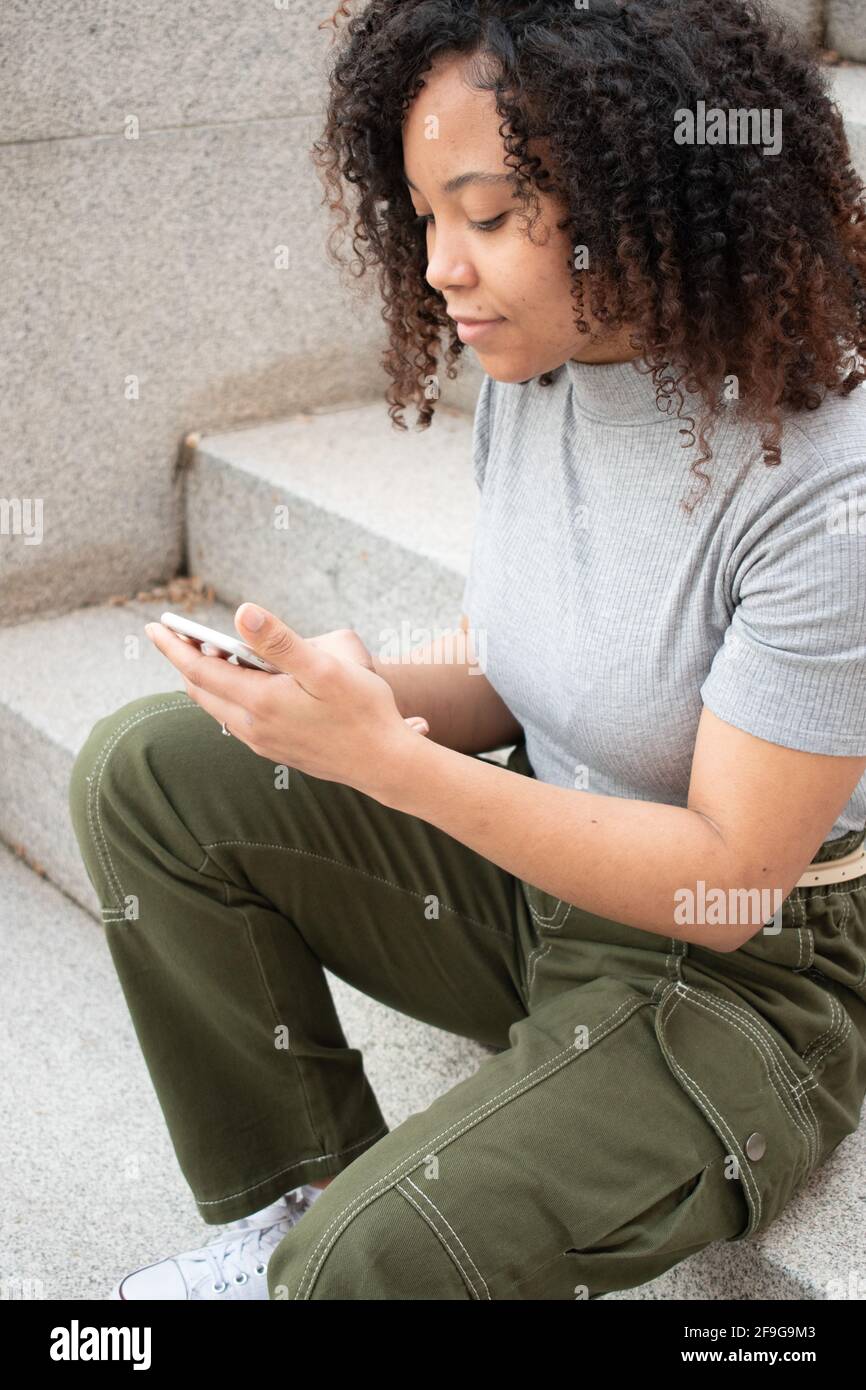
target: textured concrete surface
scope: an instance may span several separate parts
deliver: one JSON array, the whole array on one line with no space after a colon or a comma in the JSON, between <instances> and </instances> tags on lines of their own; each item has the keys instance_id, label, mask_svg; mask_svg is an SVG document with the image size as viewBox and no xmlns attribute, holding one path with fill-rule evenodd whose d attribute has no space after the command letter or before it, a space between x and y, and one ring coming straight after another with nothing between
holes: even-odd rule
<instances>
[{"instance_id":1,"label":"textured concrete surface","mask_svg":"<svg viewBox=\"0 0 866 1390\"><path fill-rule=\"evenodd\" d=\"M243 600L259 601L307 635L353 625L378 655L389 629L406 630L403 647L424 639L417 625L432 629L457 626L478 498L471 468L471 419L443 405L438 426L423 433L395 431L382 404L316 414L204 439L189 474L178 477L181 500L186 481L191 568L225 600L200 606L189 615L206 624L234 634L233 612ZM3 629L4 660L0 665L0 836L45 867L54 881L88 907L92 897L64 809L71 763L96 719L143 693L184 688L179 676L142 633L145 622L173 605L166 600L134 602L98 603L66 613L49 612ZM274 527L275 507L287 508L288 530ZM133 533L144 503L135 500L128 522ZM68 597L68 585L56 586L55 603ZM88 535L100 526L99 515L89 518ZM83 525L88 496L80 497Z\"/></svg>"},{"instance_id":2,"label":"textured concrete surface","mask_svg":"<svg viewBox=\"0 0 866 1390\"><path fill-rule=\"evenodd\" d=\"M91 0L67 0L50 8L50 22L26 0L5 0L0 15L0 49L17 60L5 66L0 91L0 142L91 135L115 136L127 114L134 113L144 127L196 125L286 117L313 111L320 102L330 32L316 28L335 7L317 0L282 0L262 6L240 6L233 0L190 0L169 10L160 0L96 4Z\"/></svg>"},{"instance_id":3,"label":"textured concrete surface","mask_svg":"<svg viewBox=\"0 0 866 1390\"><path fill-rule=\"evenodd\" d=\"M836 66L827 69L831 76L832 91L845 123L853 163L861 178L866 182L866 64L853 64L848 66ZM866 23L866 0L862 0L864 7L864 23Z\"/></svg>"},{"instance_id":4,"label":"textured concrete surface","mask_svg":"<svg viewBox=\"0 0 866 1390\"><path fill-rule=\"evenodd\" d=\"M3 381L0 409L4 489L44 502L42 543L28 546L16 535L4 543L0 604L6 621L97 601L107 593L134 591L176 572L181 540L175 465L181 439L192 429L220 430L287 415L313 404L381 397L387 381L379 359L387 338L371 275L359 282L330 263L325 243L335 221L322 206L323 190L309 153L321 130L331 30L318 28L333 8L313 0L241 8L232 0L193 0L170 14L155 0L101 7L79 0L55 8L49 25L25 0L10 0L0 11L0 179L4 189L0 233L4 250Z\"/></svg>"},{"instance_id":5,"label":"textured concrete surface","mask_svg":"<svg viewBox=\"0 0 866 1390\"><path fill-rule=\"evenodd\" d=\"M191 428L224 429L336 401L368 399L383 392L378 352L384 340L377 308L348 290L322 256L328 224L305 152L315 129L309 117L210 127L144 129L139 140L93 136L7 145L0 150L0 178L4 187L4 390L0 399L4 488L44 502L44 533L39 544L25 544L20 534L5 540L0 596L6 620L95 601L107 593L130 592L177 571L181 518L175 467L181 440Z\"/></svg>"},{"instance_id":6,"label":"textured concrete surface","mask_svg":"<svg viewBox=\"0 0 866 1390\"><path fill-rule=\"evenodd\" d=\"M816 46L821 42L823 31L823 10L824 0L767 0L768 7L775 10L790 26L795 32L803 37L811 44Z\"/></svg>"},{"instance_id":7,"label":"textured concrete surface","mask_svg":"<svg viewBox=\"0 0 866 1390\"><path fill-rule=\"evenodd\" d=\"M866 63L866 3L862 0L825 0L826 12L825 42L827 48L837 51L842 57Z\"/></svg>"},{"instance_id":8,"label":"textured concrete surface","mask_svg":"<svg viewBox=\"0 0 866 1390\"><path fill-rule=\"evenodd\" d=\"M46 617L3 629L3 661L0 665L0 838L24 851L28 859L86 908L96 911L98 904L82 864L68 815L67 802L69 778L74 758L96 720L142 694L184 689L181 677L144 634L143 625L173 605L164 601L114 606L98 605L59 617ZM233 610L220 605L202 605L191 617L233 633Z\"/></svg>"},{"instance_id":9,"label":"textured concrete surface","mask_svg":"<svg viewBox=\"0 0 866 1390\"><path fill-rule=\"evenodd\" d=\"M382 403L336 413L316 414L202 439L187 479L189 561L192 571L205 576L227 603L255 598L309 635L344 626L354 627L377 654L382 633L404 621L410 625L456 627L470 554L478 497L471 466L472 420L440 405L434 425L422 432L394 430Z\"/></svg>"}]
</instances>

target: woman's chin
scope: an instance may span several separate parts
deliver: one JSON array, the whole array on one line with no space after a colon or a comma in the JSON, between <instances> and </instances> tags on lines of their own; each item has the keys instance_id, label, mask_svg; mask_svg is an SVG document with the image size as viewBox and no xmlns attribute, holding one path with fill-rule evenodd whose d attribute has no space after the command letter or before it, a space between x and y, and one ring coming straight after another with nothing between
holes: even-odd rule
<instances>
[{"instance_id":1,"label":"woman's chin","mask_svg":"<svg viewBox=\"0 0 866 1390\"><path fill-rule=\"evenodd\" d=\"M486 374L496 380L506 384L524 383L551 369L547 366L540 366L527 359L518 360L513 355L491 352L485 352L472 348Z\"/></svg>"}]
</instances>

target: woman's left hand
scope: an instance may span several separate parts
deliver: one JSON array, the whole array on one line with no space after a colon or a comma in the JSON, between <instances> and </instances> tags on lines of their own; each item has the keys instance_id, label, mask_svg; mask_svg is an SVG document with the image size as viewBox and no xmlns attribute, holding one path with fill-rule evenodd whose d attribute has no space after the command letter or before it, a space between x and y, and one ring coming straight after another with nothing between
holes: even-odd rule
<instances>
[{"instance_id":1,"label":"woman's left hand","mask_svg":"<svg viewBox=\"0 0 866 1390\"><path fill-rule=\"evenodd\" d=\"M279 675L231 664L221 658L206 655L160 623L147 624L145 632L184 677L187 695L257 754L273 762L328 781L340 782L380 799L399 778L400 765L409 746L406 741L418 736L403 720L388 682L359 663L346 661L313 645L268 611L245 602L235 614L235 624L246 645L281 670ZM259 630L252 630L243 621L257 611L264 617Z\"/></svg>"}]
</instances>

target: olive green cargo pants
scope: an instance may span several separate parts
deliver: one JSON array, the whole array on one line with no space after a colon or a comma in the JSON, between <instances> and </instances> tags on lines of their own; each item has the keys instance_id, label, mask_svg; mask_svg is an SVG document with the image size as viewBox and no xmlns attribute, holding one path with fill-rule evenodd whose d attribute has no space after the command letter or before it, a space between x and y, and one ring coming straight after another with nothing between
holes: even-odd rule
<instances>
[{"instance_id":1,"label":"olive green cargo pants","mask_svg":"<svg viewBox=\"0 0 866 1390\"><path fill-rule=\"evenodd\" d=\"M204 1220L217 1225L253 1212L305 1181L336 1177L276 1249L267 1268L270 1299L575 1299L643 1284L715 1240L742 1240L765 1228L858 1121L866 1084L866 877L824 889L795 889L784 906L781 932L759 934L737 952L719 953L596 917L524 883L438 829L342 785L291 771L286 779L181 692L139 698L95 724L73 767L69 807L86 868L100 899L107 942L179 1162ZM342 1032L322 967L398 1011L498 1049L468 1078L389 1132L356 1050ZM861 830L823 847L823 858L846 853L864 838ZM515 774L534 775L520 743L508 761Z\"/></svg>"}]
</instances>

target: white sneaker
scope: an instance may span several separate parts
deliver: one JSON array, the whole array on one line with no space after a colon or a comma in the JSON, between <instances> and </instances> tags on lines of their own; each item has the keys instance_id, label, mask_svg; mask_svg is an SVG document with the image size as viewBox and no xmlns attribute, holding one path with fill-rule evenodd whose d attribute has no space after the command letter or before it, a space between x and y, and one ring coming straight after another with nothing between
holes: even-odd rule
<instances>
[{"instance_id":1,"label":"white sneaker","mask_svg":"<svg viewBox=\"0 0 866 1390\"><path fill-rule=\"evenodd\" d=\"M199 1249L185 1252L140 1268L125 1276L110 1294L109 1299L132 1300L265 1300L269 1297L266 1276L268 1260L275 1247L310 1207L323 1190L305 1184L250 1216L228 1223L229 1232Z\"/></svg>"}]
</instances>

